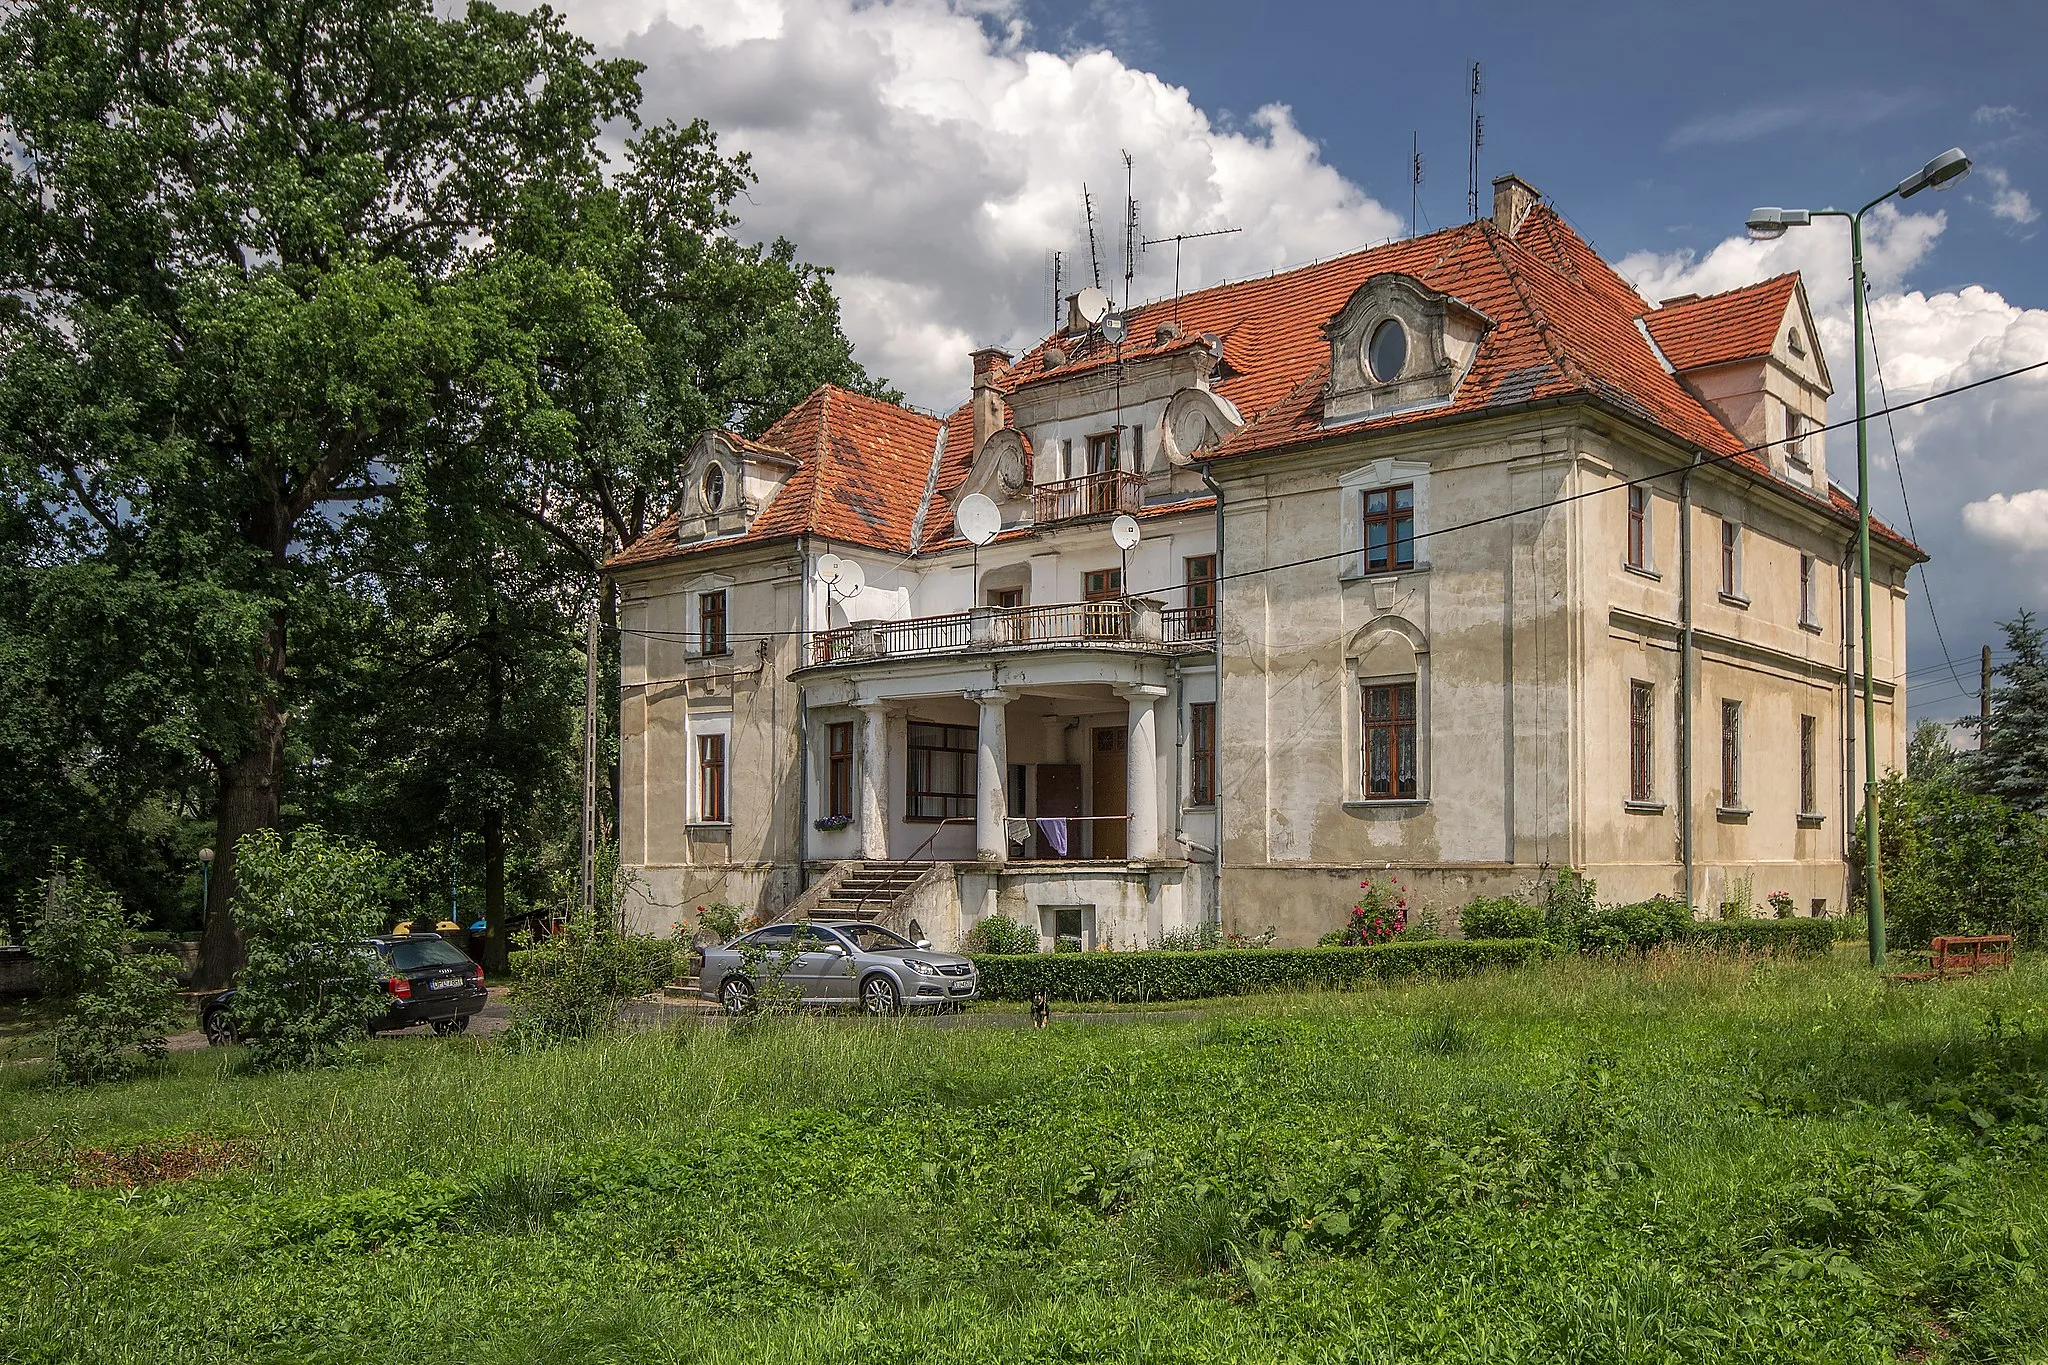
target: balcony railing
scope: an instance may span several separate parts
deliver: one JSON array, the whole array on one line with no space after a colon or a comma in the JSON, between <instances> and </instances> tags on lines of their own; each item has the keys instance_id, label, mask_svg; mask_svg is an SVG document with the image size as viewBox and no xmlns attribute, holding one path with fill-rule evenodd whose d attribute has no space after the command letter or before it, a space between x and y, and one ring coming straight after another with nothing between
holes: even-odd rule
<instances>
[{"instance_id":1,"label":"balcony railing","mask_svg":"<svg viewBox=\"0 0 2048 1365\"><path fill-rule=\"evenodd\" d=\"M1172 649L1201 644L1214 636L1216 613L1214 605L1163 611L1156 601L1139 598L1112 599L1006 608L984 607L966 612L901 621L868 623L815 633L812 638L809 663L819 665L885 658L921 656L997 648L1057 645L1131 645Z\"/></svg>"},{"instance_id":2,"label":"balcony railing","mask_svg":"<svg viewBox=\"0 0 2048 1365\"><path fill-rule=\"evenodd\" d=\"M1119 513L1135 513L1143 509L1146 478L1141 472L1109 471L1039 485L1034 488L1034 520L1041 524Z\"/></svg>"}]
</instances>

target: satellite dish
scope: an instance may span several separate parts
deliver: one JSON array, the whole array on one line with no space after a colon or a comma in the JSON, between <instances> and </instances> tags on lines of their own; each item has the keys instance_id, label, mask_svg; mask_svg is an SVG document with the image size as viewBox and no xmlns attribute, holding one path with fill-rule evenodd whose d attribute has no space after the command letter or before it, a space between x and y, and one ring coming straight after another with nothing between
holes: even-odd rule
<instances>
[{"instance_id":1,"label":"satellite dish","mask_svg":"<svg viewBox=\"0 0 2048 1365\"><path fill-rule=\"evenodd\" d=\"M1105 317L1100 327L1103 337L1113 346L1120 345L1127 335L1128 325L1126 319L1120 315Z\"/></svg>"},{"instance_id":2,"label":"satellite dish","mask_svg":"<svg viewBox=\"0 0 2048 1365\"><path fill-rule=\"evenodd\" d=\"M954 522L962 536L977 547L988 543L1000 532L1001 516L998 506L983 493L970 493L962 499L954 514Z\"/></svg>"},{"instance_id":3,"label":"satellite dish","mask_svg":"<svg viewBox=\"0 0 2048 1365\"><path fill-rule=\"evenodd\" d=\"M1110 299L1101 289L1091 286L1080 290L1074 299L1074 310L1085 325L1092 328L1103 322L1110 310Z\"/></svg>"},{"instance_id":4,"label":"satellite dish","mask_svg":"<svg viewBox=\"0 0 2048 1365\"><path fill-rule=\"evenodd\" d=\"M815 566L815 574L818 580L829 585L835 582L841 572L844 561L834 554L828 552L819 558Z\"/></svg>"},{"instance_id":5,"label":"satellite dish","mask_svg":"<svg viewBox=\"0 0 2048 1365\"><path fill-rule=\"evenodd\" d=\"M865 587L865 574L860 564L852 560L842 559L838 563L836 576L832 583L832 591L843 598L849 598L859 595Z\"/></svg>"},{"instance_id":6,"label":"satellite dish","mask_svg":"<svg viewBox=\"0 0 2048 1365\"><path fill-rule=\"evenodd\" d=\"M1127 551L1136 546L1141 538L1140 526L1134 518L1126 514L1120 514L1111 523L1111 533L1114 543L1122 550Z\"/></svg>"}]
</instances>

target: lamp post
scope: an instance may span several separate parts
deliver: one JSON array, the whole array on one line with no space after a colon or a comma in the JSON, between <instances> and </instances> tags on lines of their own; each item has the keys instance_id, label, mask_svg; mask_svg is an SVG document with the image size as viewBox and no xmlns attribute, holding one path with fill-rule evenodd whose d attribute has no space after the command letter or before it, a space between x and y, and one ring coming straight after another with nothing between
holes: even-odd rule
<instances>
[{"instance_id":1,"label":"lamp post","mask_svg":"<svg viewBox=\"0 0 2048 1365\"><path fill-rule=\"evenodd\" d=\"M204 924L210 903L210 873L215 854L211 847L203 847L198 854L202 872L202 924Z\"/></svg>"},{"instance_id":2,"label":"lamp post","mask_svg":"<svg viewBox=\"0 0 2048 1365\"><path fill-rule=\"evenodd\" d=\"M1873 644L1866 380L1865 375L1865 311L1862 230L1863 215L1895 196L1904 200L1924 190L1950 187L1968 173L1972 161L1960 148L1952 148L1927 162L1919 171L1853 212L1835 209L1809 210L1766 207L1755 209L1746 221L1750 236L1760 240L1776 239L1793 227L1808 226L1815 217L1839 217L1850 221L1852 256L1852 292L1858 486L1857 491L1865 778L1864 809L1866 846L1864 869L1867 907L1869 956L1873 967L1882 968L1885 962L1885 923L1878 851L1876 728L1873 683Z\"/></svg>"}]
</instances>

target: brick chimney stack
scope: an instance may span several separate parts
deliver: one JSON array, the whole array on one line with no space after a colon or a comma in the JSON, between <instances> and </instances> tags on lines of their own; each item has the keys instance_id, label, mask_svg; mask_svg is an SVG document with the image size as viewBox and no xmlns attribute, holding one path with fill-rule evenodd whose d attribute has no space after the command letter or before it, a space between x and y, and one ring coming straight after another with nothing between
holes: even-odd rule
<instances>
[{"instance_id":1,"label":"brick chimney stack","mask_svg":"<svg viewBox=\"0 0 2048 1365\"><path fill-rule=\"evenodd\" d=\"M1002 399L996 383L1006 374L1013 359L1012 354L1000 348L986 347L971 352L973 374L971 407L973 452L977 454L990 435L1002 426Z\"/></svg>"},{"instance_id":2,"label":"brick chimney stack","mask_svg":"<svg viewBox=\"0 0 2048 1365\"><path fill-rule=\"evenodd\" d=\"M1499 232L1511 236L1541 198L1540 192L1518 176L1508 174L1493 179L1494 198L1493 221Z\"/></svg>"}]
</instances>

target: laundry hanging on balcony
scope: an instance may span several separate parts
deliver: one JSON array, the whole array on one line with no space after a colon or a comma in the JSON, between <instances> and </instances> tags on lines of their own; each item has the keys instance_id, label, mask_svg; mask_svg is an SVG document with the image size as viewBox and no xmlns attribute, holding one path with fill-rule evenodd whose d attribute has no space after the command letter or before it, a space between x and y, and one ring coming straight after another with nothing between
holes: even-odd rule
<instances>
[{"instance_id":1,"label":"laundry hanging on balcony","mask_svg":"<svg viewBox=\"0 0 2048 1365\"><path fill-rule=\"evenodd\" d=\"M1061 857L1068 856L1068 822L1065 818L1055 817L1039 817L1037 823L1041 834L1057 855Z\"/></svg>"}]
</instances>

